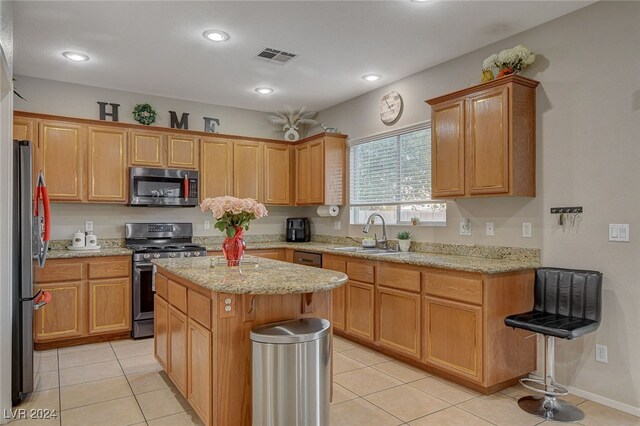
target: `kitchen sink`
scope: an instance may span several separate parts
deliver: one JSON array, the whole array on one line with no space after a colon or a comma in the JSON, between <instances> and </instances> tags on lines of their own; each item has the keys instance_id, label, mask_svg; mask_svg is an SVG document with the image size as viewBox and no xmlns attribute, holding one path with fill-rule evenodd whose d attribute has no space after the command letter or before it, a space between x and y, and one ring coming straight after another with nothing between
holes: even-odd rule
<instances>
[{"instance_id":1,"label":"kitchen sink","mask_svg":"<svg viewBox=\"0 0 640 426\"><path fill-rule=\"evenodd\" d=\"M356 247L337 247L332 250L343 252L349 252L366 254L379 256L400 254L401 252L395 250L387 249L370 248Z\"/></svg>"}]
</instances>

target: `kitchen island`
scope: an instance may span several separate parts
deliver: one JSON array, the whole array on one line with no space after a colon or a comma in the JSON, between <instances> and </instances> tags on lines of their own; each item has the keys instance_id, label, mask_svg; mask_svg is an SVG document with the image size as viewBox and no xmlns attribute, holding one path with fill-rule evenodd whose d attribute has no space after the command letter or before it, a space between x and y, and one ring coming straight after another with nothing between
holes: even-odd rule
<instances>
[{"instance_id":1,"label":"kitchen island","mask_svg":"<svg viewBox=\"0 0 640 426\"><path fill-rule=\"evenodd\" d=\"M228 268L225 264L211 266L212 257L153 260L157 270L155 275L154 320L154 350L156 358L176 386L204 422L209 425L251 425L251 351L250 330L258 325L296 318L317 317L331 320L332 304L331 291L347 283L347 277L344 273L266 259L258 259L241 267Z\"/></svg>"}]
</instances>

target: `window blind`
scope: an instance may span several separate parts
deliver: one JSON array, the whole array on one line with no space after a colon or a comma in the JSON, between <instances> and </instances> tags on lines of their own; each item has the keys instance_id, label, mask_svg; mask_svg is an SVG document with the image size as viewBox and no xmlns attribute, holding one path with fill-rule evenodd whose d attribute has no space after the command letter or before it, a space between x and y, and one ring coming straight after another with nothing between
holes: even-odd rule
<instances>
[{"instance_id":1,"label":"window blind","mask_svg":"<svg viewBox=\"0 0 640 426\"><path fill-rule=\"evenodd\" d=\"M379 205L390 205L408 203L423 203L431 200L431 133L430 128L422 128L350 146L350 206Z\"/></svg>"}]
</instances>

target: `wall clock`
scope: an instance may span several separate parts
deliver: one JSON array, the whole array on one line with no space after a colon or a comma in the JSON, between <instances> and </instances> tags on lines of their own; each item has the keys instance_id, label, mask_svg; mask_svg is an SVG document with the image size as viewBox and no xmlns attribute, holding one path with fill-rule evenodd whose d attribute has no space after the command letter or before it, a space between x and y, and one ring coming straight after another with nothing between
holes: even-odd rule
<instances>
[{"instance_id":1,"label":"wall clock","mask_svg":"<svg viewBox=\"0 0 640 426\"><path fill-rule=\"evenodd\" d=\"M382 97L379 108L381 121L386 125L390 125L394 124L398 121L402 114L403 110L403 101L400 95L396 92L392 91Z\"/></svg>"}]
</instances>

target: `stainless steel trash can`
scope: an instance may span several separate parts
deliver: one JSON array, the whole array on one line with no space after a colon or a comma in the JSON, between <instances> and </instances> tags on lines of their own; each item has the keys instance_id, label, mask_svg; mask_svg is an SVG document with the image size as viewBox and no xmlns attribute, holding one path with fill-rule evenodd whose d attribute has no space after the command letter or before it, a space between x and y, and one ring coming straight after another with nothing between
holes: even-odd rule
<instances>
[{"instance_id":1,"label":"stainless steel trash can","mask_svg":"<svg viewBox=\"0 0 640 426\"><path fill-rule=\"evenodd\" d=\"M263 325L252 330L250 336L252 343L252 376L253 426L329 426L330 378L330 321L313 317Z\"/></svg>"}]
</instances>

